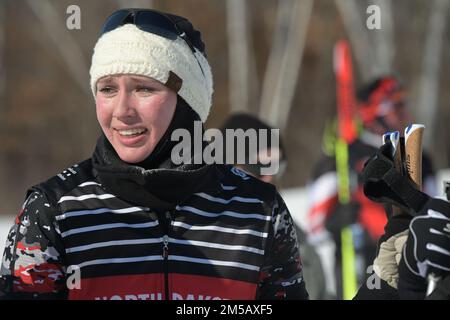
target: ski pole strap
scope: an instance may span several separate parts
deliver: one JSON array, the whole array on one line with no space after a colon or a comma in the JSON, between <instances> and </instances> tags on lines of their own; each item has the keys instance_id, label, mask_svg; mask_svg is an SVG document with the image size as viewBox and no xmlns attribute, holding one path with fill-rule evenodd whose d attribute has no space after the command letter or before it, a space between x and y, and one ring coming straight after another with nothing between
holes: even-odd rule
<instances>
[{"instance_id":1,"label":"ski pole strap","mask_svg":"<svg viewBox=\"0 0 450 320\"><path fill-rule=\"evenodd\" d=\"M391 160L379 153L369 161L363 171L364 193L369 199L376 202L387 203L399 206L407 212L412 210L413 215L420 211L429 199L429 196L417 189L412 181L407 177L401 175L399 171L395 169Z\"/></svg>"},{"instance_id":2,"label":"ski pole strap","mask_svg":"<svg viewBox=\"0 0 450 320\"><path fill-rule=\"evenodd\" d=\"M414 213L418 213L429 199L429 196L417 189L414 184L410 179L399 174L399 172L395 169L390 169L383 178L383 179L391 190L402 200L407 207L412 209Z\"/></svg>"}]
</instances>

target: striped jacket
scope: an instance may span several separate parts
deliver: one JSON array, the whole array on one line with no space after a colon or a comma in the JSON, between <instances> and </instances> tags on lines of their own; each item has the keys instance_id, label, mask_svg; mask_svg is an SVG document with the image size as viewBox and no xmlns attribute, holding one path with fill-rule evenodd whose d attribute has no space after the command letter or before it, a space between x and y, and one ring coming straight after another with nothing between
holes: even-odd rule
<instances>
[{"instance_id":1,"label":"striped jacket","mask_svg":"<svg viewBox=\"0 0 450 320\"><path fill-rule=\"evenodd\" d=\"M297 240L291 217L283 201L273 186L259 181L232 167L214 165L221 177L214 191L197 192L169 213L168 230L164 230L156 214L150 208L134 205L107 191L97 178L89 159L32 188L9 234L2 262L0 293L5 298L45 298L115 300L208 299L302 299L308 297L303 280Z\"/></svg>"}]
</instances>

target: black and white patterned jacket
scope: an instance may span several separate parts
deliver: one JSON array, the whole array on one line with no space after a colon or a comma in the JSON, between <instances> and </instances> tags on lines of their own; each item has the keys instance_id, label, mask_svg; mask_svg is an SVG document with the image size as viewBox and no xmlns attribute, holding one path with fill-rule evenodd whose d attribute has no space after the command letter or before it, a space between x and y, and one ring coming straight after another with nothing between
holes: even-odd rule
<instances>
[{"instance_id":1,"label":"black and white patterned jacket","mask_svg":"<svg viewBox=\"0 0 450 320\"><path fill-rule=\"evenodd\" d=\"M91 158L67 169L45 182L31 188L22 209L10 231L1 266L0 296L4 298L119 299L149 300L172 299L308 299L302 274L302 267L295 230L289 212L274 186L262 182L231 166L211 165L210 171L215 173L207 187L194 193L167 214L166 229L158 215L148 206L136 205L108 191L99 179Z\"/></svg>"}]
</instances>

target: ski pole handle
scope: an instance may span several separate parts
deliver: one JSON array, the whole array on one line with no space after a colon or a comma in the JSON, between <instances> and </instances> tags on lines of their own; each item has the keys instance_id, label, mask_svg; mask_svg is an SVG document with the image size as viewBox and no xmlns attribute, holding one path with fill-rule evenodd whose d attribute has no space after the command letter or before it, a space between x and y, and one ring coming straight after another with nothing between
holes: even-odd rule
<instances>
[{"instance_id":1,"label":"ski pole handle","mask_svg":"<svg viewBox=\"0 0 450 320\"><path fill-rule=\"evenodd\" d=\"M411 180L415 183L417 189L422 190L422 140L425 126L421 124L412 124L405 129L405 158L404 160L407 174Z\"/></svg>"}]
</instances>

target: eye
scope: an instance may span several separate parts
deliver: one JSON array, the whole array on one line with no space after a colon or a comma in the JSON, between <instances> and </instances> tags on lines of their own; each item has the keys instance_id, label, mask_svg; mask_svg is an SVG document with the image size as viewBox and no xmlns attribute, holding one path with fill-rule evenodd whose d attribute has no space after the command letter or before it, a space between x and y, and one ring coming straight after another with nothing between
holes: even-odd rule
<instances>
[{"instance_id":1,"label":"eye","mask_svg":"<svg viewBox=\"0 0 450 320\"><path fill-rule=\"evenodd\" d=\"M146 86L140 86L136 88L137 93L138 92L147 93L151 93L155 91L153 88Z\"/></svg>"},{"instance_id":2,"label":"eye","mask_svg":"<svg viewBox=\"0 0 450 320\"><path fill-rule=\"evenodd\" d=\"M102 94L109 95L114 93L115 92L115 88L111 86L102 86L104 87L100 87L98 91L102 93Z\"/></svg>"}]
</instances>

